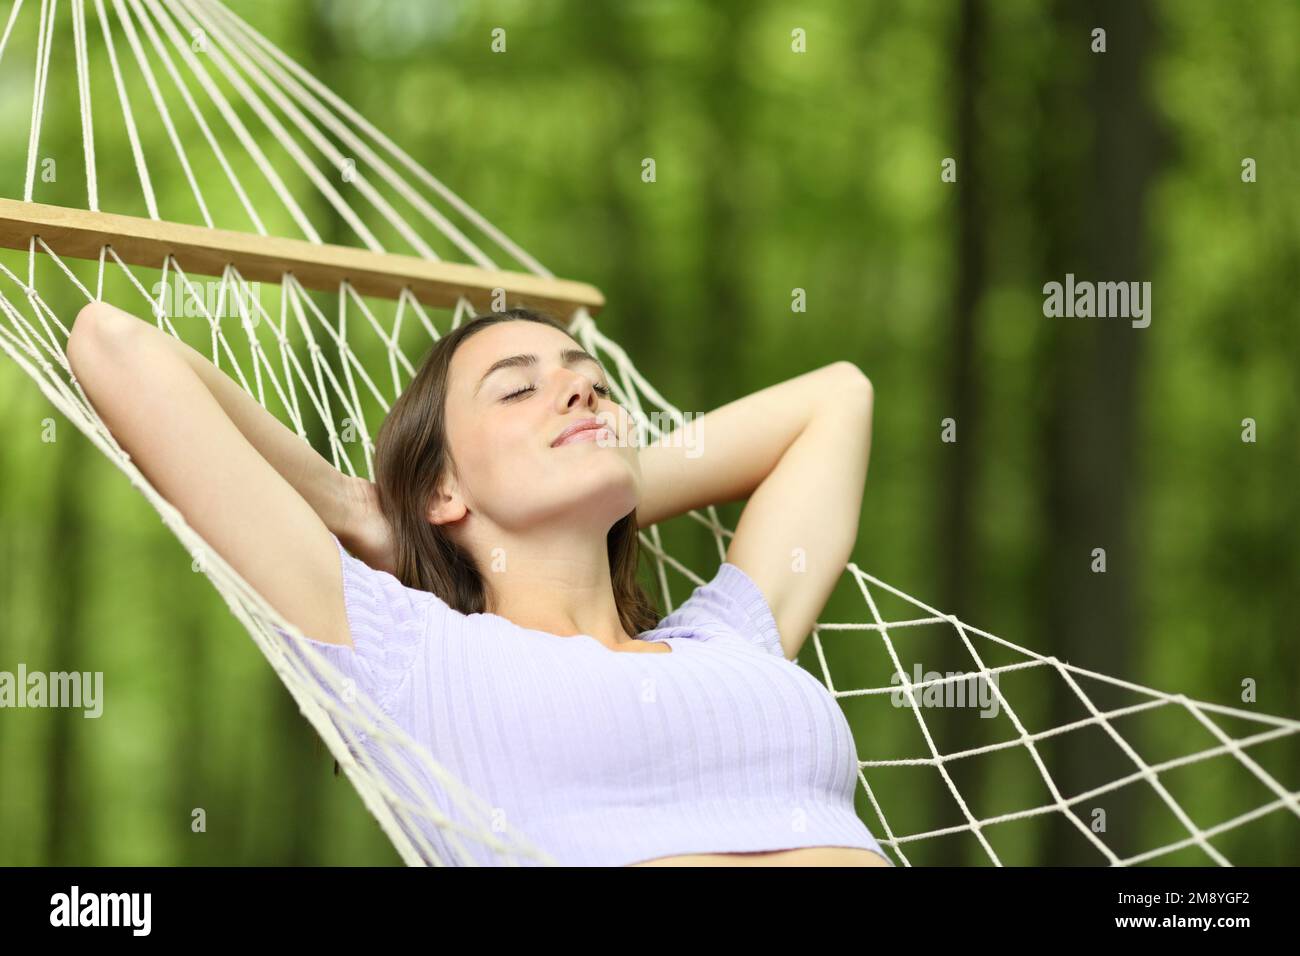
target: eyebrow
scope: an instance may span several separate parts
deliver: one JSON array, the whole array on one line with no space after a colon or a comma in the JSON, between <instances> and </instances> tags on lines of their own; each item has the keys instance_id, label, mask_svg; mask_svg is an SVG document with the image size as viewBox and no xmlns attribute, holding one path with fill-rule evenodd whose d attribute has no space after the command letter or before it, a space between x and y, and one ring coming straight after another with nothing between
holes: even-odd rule
<instances>
[{"instance_id":1,"label":"eyebrow","mask_svg":"<svg viewBox=\"0 0 1300 956\"><path fill-rule=\"evenodd\" d=\"M500 359L492 364L480 379L475 389L476 395L484 383L493 373L506 368L527 367L535 366L538 362L537 354L529 353L515 355ZM560 351L561 363L568 368L580 362L591 362L604 374L603 365L591 354L580 348L571 348Z\"/></svg>"}]
</instances>

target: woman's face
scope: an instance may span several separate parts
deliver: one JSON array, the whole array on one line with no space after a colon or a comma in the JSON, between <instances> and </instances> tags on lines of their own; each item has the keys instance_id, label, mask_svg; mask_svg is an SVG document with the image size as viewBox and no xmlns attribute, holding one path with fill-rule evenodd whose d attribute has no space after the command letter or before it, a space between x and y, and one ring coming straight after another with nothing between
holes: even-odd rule
<instances>
[{"instance_id":1,"label":"woman's face","mask_svg":"<svg viewBox=\"0 0 1300 956\"><path fill-rule=\"evenodd\" d=\"M498 323L472 335L459 346L450 364L446 410L446 430L457 478L456 493L463 505L505 531L522 532L545 522L590 524L602 533L633 510L639 501L641 476L634 424L626 411L608 396L609 383L603 368L568 335L548 325L524 320ZM595 430L558 446L552 444L567 427L590 417L600 420L610 431Z\"/></svg>"}]
</instances>

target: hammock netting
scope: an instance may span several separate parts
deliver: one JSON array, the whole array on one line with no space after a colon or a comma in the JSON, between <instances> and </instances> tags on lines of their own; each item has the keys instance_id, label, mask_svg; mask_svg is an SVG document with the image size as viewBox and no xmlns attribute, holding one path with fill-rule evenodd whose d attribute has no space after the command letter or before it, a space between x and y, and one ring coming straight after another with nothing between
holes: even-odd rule
<instances>
[{"instance_id":1,"label":"hammock netting","mask_svg":"<svg viewBox=\"0 0 1300 956\"><path fill-rule=\"evenodd\" d=\"M30 126L24 168L5 172L0 212L0 349L147 499L222 595L329 748L401 856L411 865L546 864L555 862L449 774L366 696L344 687L340 675L219 556L155 490L104 426L71 373L64 351L73 315L85 301L107 300L195 343L242 388L348 474L372 477L373 432L433 340L479 313L468 294L423 295L398 281L394 295L368 295L349 280L314 289L286 270L273 282L250 280L236 255L218 266L178 253L135 262L109 237L77 247L60 232L23 224L54 207L363 250L391 259L396 275L403 256L555 281L552 274L240 17L213 0L17 0L1 15L0 76L11 109L20 75L30 82ZM1300 731L1300 721L1196 700L1097 673L1008 641L925 604L849 562L838 586L862 609L857 622L818 622L803 650L850 719L860 751L886 745L891 753L859 754L859 807L868 826L899 864L926 841L963 837L998 865L1027 838L1014 830L1061 818L1109 865L1160 863L1199 850L1199 862L1231 864L1216 839L1271 813L1300 820L1300 797L1261 763L1260 750ZM616 398L636 419L643 445L682 424L684 416L647 381L580 303L558 310L582 345L605 363ZM721 562L731 533L711 507L641 532L644 560L666 611L711 574L675 559L669 537L701 535ZM1119 848L1097 824L1097 807L1132 786L1171 820L1147 846ZM1125 771L1074 793L1061 793L1050 769L1061 748L1117 748ZM1246 776L1250 805L1213 820L1195 806L1199 780L1223 781L1225 769ZM79 112L80 138L52 143L41 136L53 110ZM1044 722L1049 697L1065 694L1077 706L1074 718ZM983 694L984 709L944 707L955 691ZM508 291L498 309L517 304Z\"/></svg>"}]
</instances>

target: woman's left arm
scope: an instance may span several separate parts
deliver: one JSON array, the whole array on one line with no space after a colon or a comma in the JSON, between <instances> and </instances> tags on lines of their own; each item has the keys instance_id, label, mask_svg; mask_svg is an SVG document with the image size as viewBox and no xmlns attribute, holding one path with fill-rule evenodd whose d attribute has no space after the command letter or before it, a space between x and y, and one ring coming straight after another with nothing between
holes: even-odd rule
<instances>
[{"instance_id":1,"label":"woman's left arm","mask_svg":"<svg viewBox=\"0 0 1300 956\"><path fill-rule=\"evenodd\" d=\"M639 452L644 486L637 521L642 528L693 509L748 497L725 558L748 574L764 594L776 620L787 660L796 657L850 557L856 540L869 456L874 395L870 380L850 362L837 362L738 399L688 423Z\"/></svg>"}]
</instances>

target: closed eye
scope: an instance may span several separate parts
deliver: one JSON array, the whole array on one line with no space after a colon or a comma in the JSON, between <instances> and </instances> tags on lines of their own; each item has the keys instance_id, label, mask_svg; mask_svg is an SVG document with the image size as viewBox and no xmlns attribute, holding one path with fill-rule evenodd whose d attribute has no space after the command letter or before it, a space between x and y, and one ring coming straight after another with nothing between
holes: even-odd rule
<instances>
[{"instance_id":1,"label":"closed eye","mask_svg":"<svg viewBox=\"0 0 1300 956\"><path fill-rule=\"evenodd\" d=\"M501 401L509 401L521 395L535 390L535 386L530 385L521 388L507 395L502 397ZM609 398L611 394L611 389L604 385L595 382L593 385L594 390L604 398Z\"/></svg>"},{"instance_id":2,"label":"closed eye","mask_svg":"<svg viewBox=\"0 0 1300 956\"><path fill-rule=\"evenodd\" d=\"M500 401L508 401L518 396L535 389L535 387L530 385L522 388L503 397Z\"/></svg>"}]
</instances>

